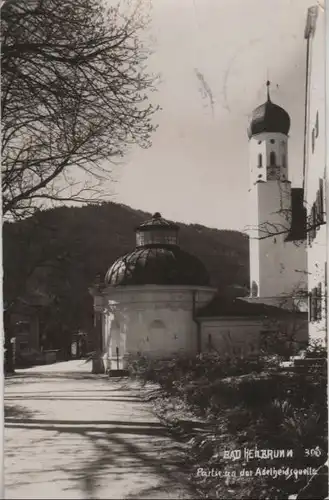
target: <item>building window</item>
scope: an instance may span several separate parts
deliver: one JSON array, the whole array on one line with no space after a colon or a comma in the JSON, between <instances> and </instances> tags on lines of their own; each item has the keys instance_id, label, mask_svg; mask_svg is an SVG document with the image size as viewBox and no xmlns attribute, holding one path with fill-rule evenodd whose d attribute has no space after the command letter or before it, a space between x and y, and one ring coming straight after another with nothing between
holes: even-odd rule
<instances>
[{"instance_id":1,"label":"building window","mask_svg":"<svg viewBox=\"0 0 329 500\"><path fill-rule=\"evenodd\" d=\"M173 232L165 231L161 230L159 231L148 231L137 233L136 241L136 245L139 246L159 244L163 244L176 245L178 241L177 235Z\"/></svg>"},{"instance_id":2,"label":"building window","mask_svg":"<svg viewBox=\"0 0 329 500\"><path fill-rule=\"evenodd\" d=\"M21 320L23 321L18 321L15 326L15 331L16 335L28 335L30 331L30 325L29 321Z\"/></svg>"},{"instance_id":3,"label":"building window","mask_svg":"<svg viewBox=\"0 0 329 500\"><path fill-rule=\"evenodd\" d=\"M270 141L271 144L274 144L275 142L274 138L273 140L272 138Z\"/></svg>"},{"instance_id":4,"label":"building window","mask_svg":"<svg viewBox=\"0 0 329 500\"><path fill-rule=\"evenodd\" d=\"M258 155L258 168L261 168L263 166L262 163L262 155L260 152Z\"/></svg>"},{"instance_id":5,"label":"building window","mask_svg":"<svg viewBox=\"0 0 329 500\"><path fill-rule=\"evenodd\" d=\"M316 219L315 204L313 204L309 218L309 243L311 244L314 239L315 239L316 235Z\"/></svg>"},{"instance_id":6,"label":"building window","mask_svg":"<svg viewBox=\"0 0 329 500\"><path fill-rule=\"evenodd\" d=\"M313 204L311 213L312 229L313 233L313 238L315 238L316 232L316 224L317 220L316 213L316 206L317 205Z\"/></svg>"},{"instance_id":7,"label":"building window","mask_svg":"<svg viewBox=\"0 0 329 500\"><path fill-rule=\"evenodd\" d=\"M262 142L260 139L258 142L259 146Z\"/></svg>"},{"instance_id":8,"label":"building window","mask_svg":"<svg viewBox=\"0 0 329 500\"><path fill-rule=\"evenodd\" d=\"M270 164L271 166L276 165L276 157L275 152L272 151L270 154Z\"/></svg>"},{"instance_id":9,"label":"building window","mask_svg":"<svg viewBox=\"0 0 329 500\"><path fill-rule=\"evenodd\" d=\"M249 343L249 351L250 353L254 353L256 349L255 348L254 344L253 343Z\"/></svg>"},{"instance_id":10,"label":"building window","mask_svg":"<svg viewBox=\"0 0 329 500\"><path fill-rule=\"evenodd\" d=\"M270 166L267 170L267 179L270 180L279 180L280 178L280 167L276 167Z\"/></svg>"},{"instance_id":11,"label":"building window","mask_svg":"<svg viewBox=\"0 0 329 500\"><path fill-rule=\"evenodd\" d=\"M311 291L309 295L309 314L310 320L311 322L320 321L322 318L322 285L320 282L317 287L314 287Z\"/></svg>"},{"instance_id":12,"label":"building window","mask_svg":"<svg viewBox=\"0 0 329 500\"><path fill-rule=\"evenodd\" d=\"M315 129L315 138L317 138L319 134L319 119L318 110L316 114Z\"/></svg>"},{"instance_id":13,"label":"building window","mask_svg":"<svg viewBox=\"0 0 329 500\"><path fill-rule=\"evenodd\" d=\"M20 342L19 345L19 349L22 350L26 350L28 349L28 345L29 345L27 341L23 341L25 342Z\"/></svg>"},{"instance_id":14,"label":"building window","mask_svg":"<svg viewBox=\"0 0 329 500\"><path fill-rule=\"evenodd\" d=\"M166 244L170 244L170 245L178 243L177 242L177 238L174 236L166 236L168 237L164 237L164 243Z\"/></svg>"},{"instance_id":15,"label":"building window","mask_svg":"<svg viewBox=\"0 0 329 500\"><path fill-rule=\"evenodd\" d=\"M318 314L318 320L321 320L322 318L322 283L319 283L317 288L317 292L318 306L317 316Z\"/></svg>"},{"instance_id":16,"label":"building window","mask_svg":"<svg viewBox=\"0 0 329 500\"><path fill-rule=\"evenodd\" d=\"M314 153L315 145L315 130L313 127L312 132L312 153Z\"/></svg>"},{"instance_id":17,"label":"building window","mask_svg":"<svg viewBox=\"0 0 329 500\"><path fill-rule=\"evenodd\" d=\"M209 332L208 337L208 350L211 351L212 347L212 336Z\"/></svg>"}]
</instances>

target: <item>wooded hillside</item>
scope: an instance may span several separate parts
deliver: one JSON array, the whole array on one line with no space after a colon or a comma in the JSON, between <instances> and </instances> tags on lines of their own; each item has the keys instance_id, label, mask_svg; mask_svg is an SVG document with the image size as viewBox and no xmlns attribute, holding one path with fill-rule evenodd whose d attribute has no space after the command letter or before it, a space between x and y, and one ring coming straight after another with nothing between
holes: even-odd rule
<instances>
[{"instance_id":1,"label":"wooded hillside","mask_svg":"<svg viewBox=\"0 0 329 500\"><path fill-rule=\"evenodd\" d=\"M80 207L62 207L40 212L30 218L20 222L4 225L3 232L4 260L4 298L7 304L16 303L19 298L47 296L51 301L47 308L45 319L48 327L59 332L64 326L66 331L73 331L90 328L92 313L92 304L88 289L99 273L103 277L108 269L117 258L135 248L135 227L152 215L123 205L114 203L105 203L101 205L91 205ZM206 266L211 277L212 284L225 293L235 293L232 289L238 290L238 294L245 294L248 287L249 275L249 262L248 237L236 231L219 230L193 224L189 225L178 223L180 227L180 244L183 249L199 257Z\"/></svg>"}]
</instances>

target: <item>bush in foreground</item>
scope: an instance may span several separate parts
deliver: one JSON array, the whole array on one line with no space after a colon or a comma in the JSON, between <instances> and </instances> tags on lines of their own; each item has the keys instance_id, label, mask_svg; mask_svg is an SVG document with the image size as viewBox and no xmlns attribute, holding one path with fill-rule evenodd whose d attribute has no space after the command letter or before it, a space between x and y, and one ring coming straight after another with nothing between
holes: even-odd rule
<instances>
[{"instance_id":1,"label":"bush in foreground","mask_svg":"<svg viewBox=\"0 0 329 500\"><path fill-rule=\"evenodd\" d=\"M284 499L303 488L309 480L311 472L325 462L327 451L327 375L326 364L320 364L300 372L283 372L276 359L260 355L249 358L230 358L217 355L202 355L191 358L178 357L174 359L151 360L146 358L131 361L131 373L147 381L157 382L162 390L163 403L158 402L158 409L164 413L170 421L186 421L185 415L190 413L207 425L207 430L194 436L191 440L187 460L191 467L191 477L201 496L207 498ZM260 450L260 455L247 460L244 450ZM261 450L283 450L280 456L271 458L271 452L262 456ZM324 357L320 352L312 357ZM277 470L281 470L281 475L276 476Z\"/></svg>"}]
</instances>

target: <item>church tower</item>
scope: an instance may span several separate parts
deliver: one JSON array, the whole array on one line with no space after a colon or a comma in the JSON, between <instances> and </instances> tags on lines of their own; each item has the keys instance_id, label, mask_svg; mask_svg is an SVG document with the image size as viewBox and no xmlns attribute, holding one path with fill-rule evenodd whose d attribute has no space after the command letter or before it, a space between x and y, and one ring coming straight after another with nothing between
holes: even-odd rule
<instances>
[{"instance_id":1,"label":"church tower","mask_svg":"<svg viewBox=\"0 0 329 500\"><path fill-rule=\"evenodd\" d=\"M300 290L305 288L306 278L306 254L303 230L303 190L299 188L292 188L289 179L288 146L290 123L290 117L286 111L271 101L269 88L270 82L267 82L267 98L266 102L254 110L248 131L250 150L250 183L249 194L250 216L249 230L250 242L250 281L251 297L266 303L279 304L278 297L290 297ZM300 224L297 228L298 220L298 212Z\"/></svg>"}]
</instances>

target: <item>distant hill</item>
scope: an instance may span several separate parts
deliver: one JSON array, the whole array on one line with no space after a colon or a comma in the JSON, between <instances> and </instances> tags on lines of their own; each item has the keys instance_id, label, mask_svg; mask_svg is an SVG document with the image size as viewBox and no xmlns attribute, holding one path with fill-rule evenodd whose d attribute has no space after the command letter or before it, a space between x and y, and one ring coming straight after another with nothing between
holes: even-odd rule
<instances>
[{"instance_id":1,"label":"distant hill","mask_svg":"<svg viewBox=\"0 0 329 500\"><path fill-rule=\"evenodd\" d=\"M114 261L120 256L133 250L135 246L135 228L152 214L133 209L127 206L110 202L99 205L91 205L80 207L62 207L40 212L28 219L17 223L5 224L3 229L4 269L4 299L9 302L19 296L32 294L36 292L47 294L54 298L47 317L61 318L60 328L66 322L69 329L86 328L92 315L92 305L88 289L98 274L103 276ZM249 253L247 236L237 231L212 229L198 224L190 225L179 223L180 231L180 246L201 259L208 270L213 285L226 293L231 293L234 288L245 294L249 281Z\"/></svg>"}]
</instances>

